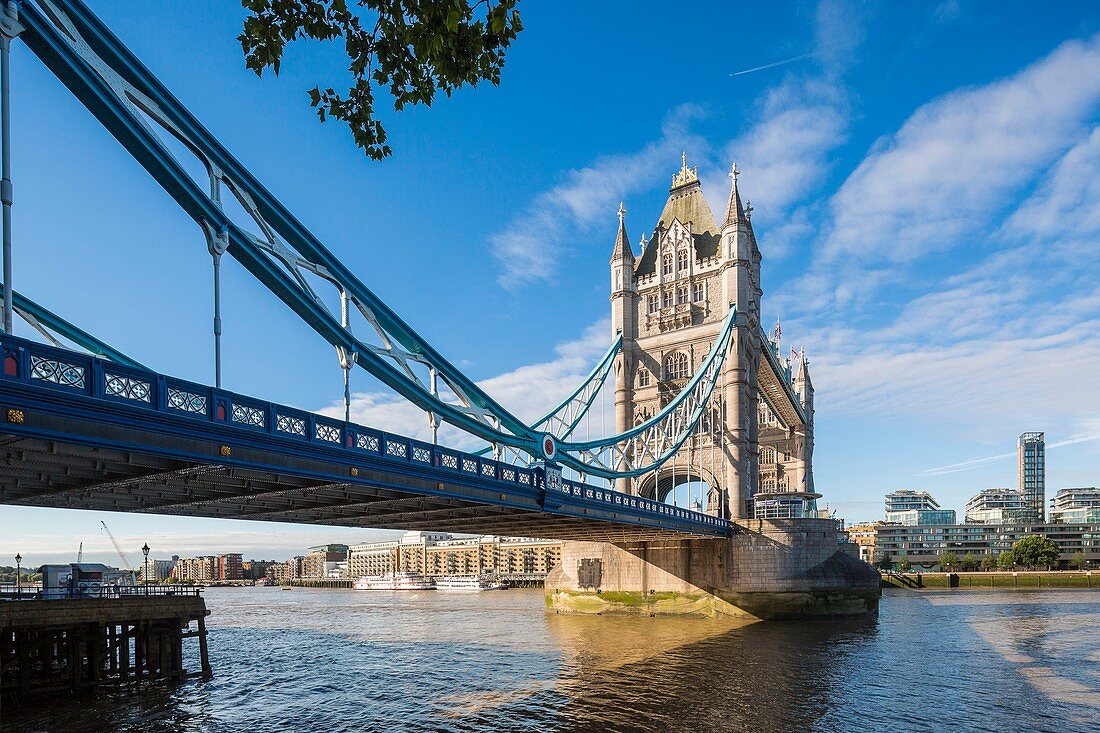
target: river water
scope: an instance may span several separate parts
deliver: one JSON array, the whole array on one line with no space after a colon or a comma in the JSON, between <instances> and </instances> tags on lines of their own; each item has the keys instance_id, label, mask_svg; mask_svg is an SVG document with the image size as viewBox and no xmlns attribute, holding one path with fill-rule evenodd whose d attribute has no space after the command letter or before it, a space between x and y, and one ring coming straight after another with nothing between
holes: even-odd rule
<instances>
[{"instance_id":1,"label":"river water","mask_svg":"<svg viewBox=\"0 0 1100 733\"><path fill-rule=\"evenodd\" d=\"M438 592L400 593L268 588L207 589L213 680L147 686L140 695L50 704L37 711L7 712L2 731L86 732L313 731L320 733L375 731L749 731L1100 731L1100 594L1095 591L885 591L879 616L873 620L793 623L739 623L726 620L583 617L546 614L541 590L515 590L468 594Z\"/></svg>"}]
</instances>

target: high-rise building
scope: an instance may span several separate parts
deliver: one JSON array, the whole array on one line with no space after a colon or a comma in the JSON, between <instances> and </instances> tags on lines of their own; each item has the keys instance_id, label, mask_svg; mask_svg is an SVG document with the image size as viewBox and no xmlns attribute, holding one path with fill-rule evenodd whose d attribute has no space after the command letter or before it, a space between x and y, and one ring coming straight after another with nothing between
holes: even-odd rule
<instances>
[{"instance_id":1,"label":"high-rise building","mask_svg":"<svg viewBox=\"0 0 1100 733\"><path fill-rule=\"evenodd\" d=\"M965 513L965 522L969 524L1003 524L1017 522L1036 521L1032 508L1020 491L1008 488L988 488L971 497L967 503Z\"/></svg>"},{"instance_id":2,"label":"high-rise building","mask_svg":"<svg viewBox=\"0 0 1100 733\"><path fill-rule=\"evenodd\" d=\"M1034 521L1044 522L1045 514L1045 441L1043 432L1025 432L1018 439L1018 489Z\"/></svg>"},{"instance_id":3,"label":"high-rise building","mask_svg":"<svg viewBox=\"0 0 1100 733\"><path fill-rule=\"evenodd\" d=\"M1049 516L1051 523L1091 523L1100 524L1100 488L1094 487L1060 489L1051 500Z\"/></svg>"},{"instance_id":4,"label":"high-rise building","mask_svg":"<svg viewBox=\"0 0 1100 733\"><path fill-rule=\"evenodd\" d=\"M905 489L899 489L885 496L886 521L892 523L913 526L938 525L954 524L956 520L956 514L954 510L947 510L941 509L939 504L928 492Z\"/></svg>"},{"instance_id":5,"label":"high-rise building","mask_svg":"<svg viewBox=\"0 0 1100 733\"><path fill-rule=\"evenodd\" d=\"M230 553L217 557L215 579L220 581L233 580L239 580L243 578L242 555L238 553Z\"/></svg>"}]
</instances>

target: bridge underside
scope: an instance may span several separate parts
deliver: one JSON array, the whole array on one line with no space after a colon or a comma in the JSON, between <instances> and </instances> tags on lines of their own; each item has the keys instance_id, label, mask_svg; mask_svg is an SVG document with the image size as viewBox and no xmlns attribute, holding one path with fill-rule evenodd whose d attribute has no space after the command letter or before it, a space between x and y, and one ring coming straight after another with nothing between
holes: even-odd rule
<instances>
[{"instance_id":1,"label":"bridge underside","mask_svg":"<svg viewBox=\"0 0 1100 733\"><path fill-rule=\"evenodd\" d=\"M187 461L131 450L65 443L54 440L0 433L0 503L53 508L81 509L385 529L422 530L616 542L690 537L684 533L648 527L609 523L598 519L550 515L543 510L491 505L447 496L429 496L392 488L396 483L409 481L408 477L367 470L360 472L356 483L319 480L284 470L274 471L208 462Z\"/></svg>"}]
</instances>

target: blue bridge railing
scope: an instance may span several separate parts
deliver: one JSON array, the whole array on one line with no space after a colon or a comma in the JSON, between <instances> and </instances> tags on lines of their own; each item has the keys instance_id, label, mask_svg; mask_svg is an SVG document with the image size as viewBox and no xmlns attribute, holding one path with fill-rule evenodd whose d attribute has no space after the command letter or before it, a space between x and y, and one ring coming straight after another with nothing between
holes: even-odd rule
<instances>
[{"instance_id":1,"label":"blue bridge railing","mask_svg":"<svg viewBox=\"0 0 1100 733\"><path fill-rule=\"evenodd\" d=\"M343 457L362 456L388 463L438 469L459 476L504 485L532 493L546 490L545 469L522 467L391 433L180 379L119 364L104 359L0 333L0 379L98 401L102 408L147 411L182 420L196 427L204 423L248 434L262 434L281 441L310 445L322 452L338 451ZM732 527L726 519L574 481L561 481L557 493L575 505L687 523L718 533Z\"/></svg>"}]
</instances>

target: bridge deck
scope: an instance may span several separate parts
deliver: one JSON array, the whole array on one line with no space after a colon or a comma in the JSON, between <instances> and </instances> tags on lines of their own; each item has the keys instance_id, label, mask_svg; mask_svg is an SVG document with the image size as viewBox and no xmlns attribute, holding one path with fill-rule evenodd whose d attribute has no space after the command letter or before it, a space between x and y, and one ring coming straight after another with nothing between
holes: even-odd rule
<instances>
[{"instance_id":1,"label":"bridge deck","mask_svg":"<svg viewBox=\"0 0 1100 733\"><path fill-rule=\"evenodd\" d=\"M0 503L55 507L376 528L411 529L620 542L653 539L728 535L728 521L571 481L548 486L546 470L523 468L308 413L12 337L0 336L0 417Z\"/></svg>"}]
</instances>

